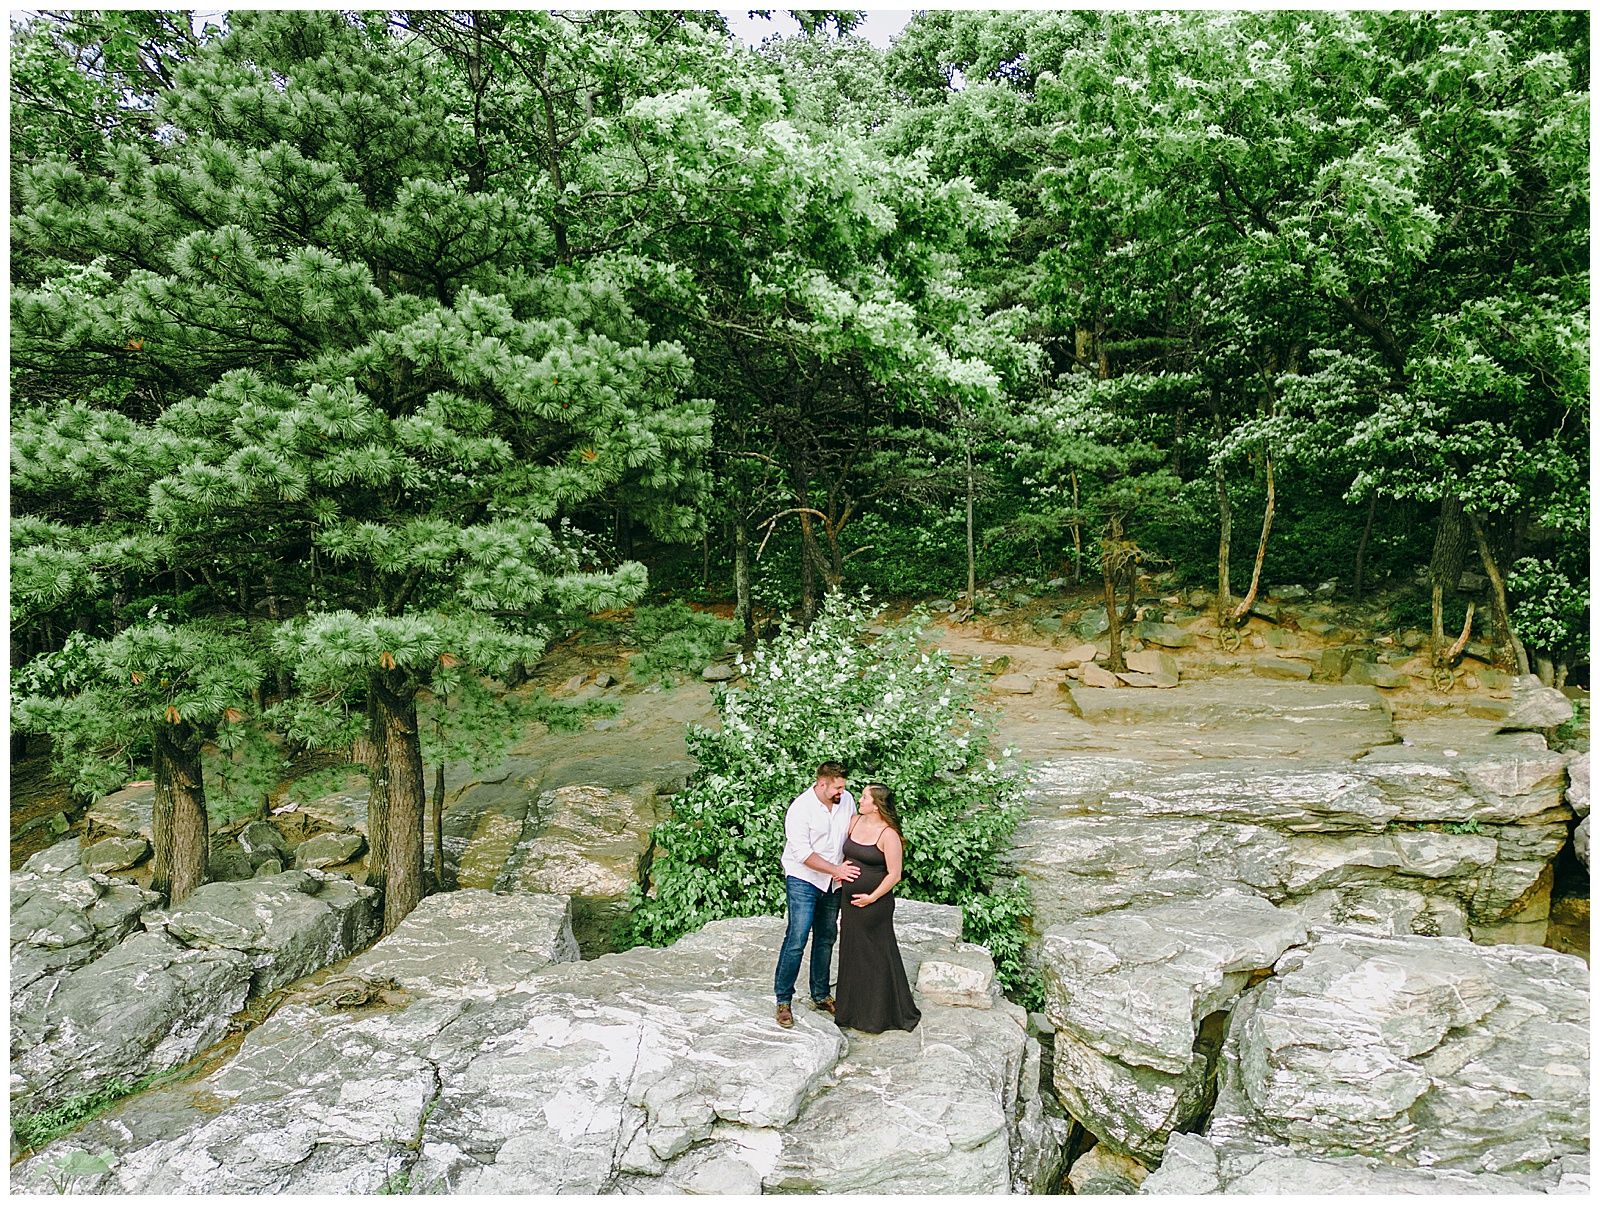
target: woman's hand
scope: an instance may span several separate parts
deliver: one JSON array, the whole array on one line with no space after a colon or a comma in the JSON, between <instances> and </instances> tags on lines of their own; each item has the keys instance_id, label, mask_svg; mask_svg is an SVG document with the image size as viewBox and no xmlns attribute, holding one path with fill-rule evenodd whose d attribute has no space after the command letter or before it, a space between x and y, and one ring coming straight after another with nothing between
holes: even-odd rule
<instances>
[{"instance_id":1,"label":"woman's hand","mask_svg":"<svg viewBox=\"0 0 1600 1205\"><path fill-rule=\"evenodd\" d=\"M880 897L878 893L867 894L863 893L852 894L850 902L855 906L860 907L867 906L875 902Z\"/></svg>"}]
</instances>

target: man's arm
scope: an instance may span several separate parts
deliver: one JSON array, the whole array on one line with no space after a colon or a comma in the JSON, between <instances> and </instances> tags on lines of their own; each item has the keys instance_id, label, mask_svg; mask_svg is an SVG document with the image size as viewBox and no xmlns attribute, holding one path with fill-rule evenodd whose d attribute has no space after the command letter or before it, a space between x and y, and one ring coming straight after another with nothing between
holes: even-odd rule
<instances>
[{"instance_id":1,"label":"man's arm","mask_svg":"<svg viewBox=\"0 0 1600 1205\"><path fill-rule=\"evenodd\" d=\"M791 803L785 817L786 852L810 868L826 874L840 882L849 882L859 876L860 868L850 864L836 864L827 860L813 850L807 824L800 808Z\"/></svg>"},{"instance_id":2,"label":"man's arm","mask_svg":"<svg viewBox=\"0 0 1600 1205\"><path fill-rule=\"evenodd\" d=\"M819 854L813 853L804 859L804 864L811 868L828 874L838 882L851 882L859 876L860 868L852 863L835 864L828 861Z\"/></svg>"}]
</instances>

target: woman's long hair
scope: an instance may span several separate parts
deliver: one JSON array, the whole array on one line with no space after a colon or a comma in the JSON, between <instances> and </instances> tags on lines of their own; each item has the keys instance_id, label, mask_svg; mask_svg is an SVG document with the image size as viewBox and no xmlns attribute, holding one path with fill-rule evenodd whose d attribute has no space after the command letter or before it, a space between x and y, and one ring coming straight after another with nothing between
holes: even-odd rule
<instances>
[{"instance_id":1,"label":"woman's long hair","mask_svg":"<svg viewBox=\"0 0 1600 1205\"><path fill-rule=\"evenodd\" d=\"M875 782L865 785L863 792L870 791L882 817L887 825L891 828L903 839L900 820L895 805L895 794L887 785Z\"/></svg>"}]
</instances>

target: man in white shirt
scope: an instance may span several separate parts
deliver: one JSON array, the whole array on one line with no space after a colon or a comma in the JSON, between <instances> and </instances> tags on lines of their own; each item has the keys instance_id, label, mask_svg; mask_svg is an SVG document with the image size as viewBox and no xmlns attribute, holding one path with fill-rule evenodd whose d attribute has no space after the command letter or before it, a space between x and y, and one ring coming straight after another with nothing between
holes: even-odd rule
<instances>
[{"instance_id":1,"label":"man in white shirt","mask_svg":"<svg viewBox=\"0 0 1600 1205\"><path fill-rule=\"evenodd\" d=\"M813 1007L832 1014L835 1005L830 989L831 957L836 940L842 883L853 881L860 873L860 867L843 861L843 844L856 809L855 799L845 788L845 770L839 762L825 761L817 769L815 783L791 802L785 816L785 840L781 861L786 876L788 924L775 975L778 1024L786 1029L793 1026L792 997L808 936L811 943L809 984Z\"/></svg>"}]
</instances>

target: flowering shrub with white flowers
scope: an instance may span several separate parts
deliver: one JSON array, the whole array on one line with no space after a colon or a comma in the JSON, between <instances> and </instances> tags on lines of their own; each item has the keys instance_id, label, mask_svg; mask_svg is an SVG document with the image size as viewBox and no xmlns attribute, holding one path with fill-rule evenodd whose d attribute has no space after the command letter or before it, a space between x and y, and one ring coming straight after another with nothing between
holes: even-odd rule
<instances>
[{"instance_id":1,"label":"flowering shrub with white flowers","mask_svg":"<svg viewBox=\"0 0 1600 1205\"><path fill-rule=\"evenodd\" d=\"M992 717L975 706L976 669L924 644L918 618L887 626L874 640L865 635L874 613L861 601L834 594L808 631L790 628L741 665L749 686L720 692L721 729L691 728L688 744L700 767L687 789L674 798L672 815L656 828L651 891L635 899L631 925L634 940L662 945L717 918L784 913L785 893L780 857L785 809L813 780L818 763L836 759L846 766L853 792L870 781L882 781L895 790L907 848L901 896L964 906L967 939L989 945L1007 989L1022 987L1026 891L1019 881L995 890L996 860L1022 814L1025 769L1009 748L996 754L991 747Z\"/></svg>"}]
</instances>

